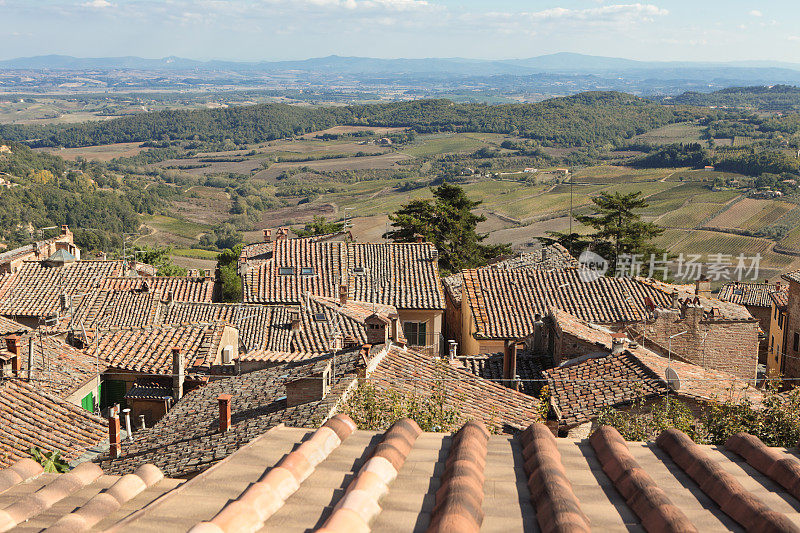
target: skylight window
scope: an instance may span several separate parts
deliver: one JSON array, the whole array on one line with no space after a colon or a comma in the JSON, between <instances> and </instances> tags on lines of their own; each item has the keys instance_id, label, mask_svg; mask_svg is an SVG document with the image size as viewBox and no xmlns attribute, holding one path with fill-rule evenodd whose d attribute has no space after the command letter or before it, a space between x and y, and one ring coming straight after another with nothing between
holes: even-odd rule
<instances>
[{"instance_id":1,"label":"skylight window","mask_svg":"<svg viewBox=\"0 0 800 533\"><path fill-rule=\"evenodd\" d=\"M301 275L310 276L315 274L314 268L312 267L302 267L300 273Z\"/></svg>"},{"instance_id":2,"label":"skylight window","mask_svg":"<svg viewBox=\"0 0 800 533\"><path fill-rule=\"evenodd\" d=\"M279 267L279 275L294 275L295 271L294 267Z\"/></svg>"},{"instance_id":3,"label":"skylight window","mask_svg":"<svg viewBox=\"0 0 800 533\"><path fill-rule=\"evenodd\" d=\"M353 267L353 273L356 274L361 274L361 275L365 274L365 269L363 266Z\"/></svg>"},{"instance_id":4,"label":"skylight window","mask_svg":"<svg viewBox=\"0 0 800 533\"><path fill-rule=\"evenodd\" d=\"M327 318L325 314L323 313L315 313L313 316L315 321L319 322L323 322L327 320Z\"/></svg>"}]
</instances>

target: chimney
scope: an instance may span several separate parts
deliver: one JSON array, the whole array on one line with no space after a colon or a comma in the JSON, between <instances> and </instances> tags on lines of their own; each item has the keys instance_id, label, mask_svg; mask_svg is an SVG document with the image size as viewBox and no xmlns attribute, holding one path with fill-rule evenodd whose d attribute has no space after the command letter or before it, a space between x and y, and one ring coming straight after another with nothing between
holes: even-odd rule
<instances>
[{"instance_id":1,"label":"chimney","mask_svg":"<svg viewBox=\"0 0 800 533\"><path fill-rule=\"evenodd\" d=\"M13 377L20 377L22 369L21 366L20 339L19 335L6 336L6 341L7 351L14 355L11 361L11 369Z\"/></svg>"},{"instance_id":2,"label":"chimney","mask_svg":"<svg viewBox=\"0 0 800 533\"><path fill-rule=\"evenodd\" d=\"M548 249L545 247L544 246L541 250L541 261L543 262L547 260L548 258Z\"/></svg>"},{"instance_id":3,"label":"chimney","mask_svg":"<svg viewBox=\"0 0 800 533\"><path fill-rule=\"evenodd\" d=\"M711 297L711 281L703 277L696 280L695 285L695 292L696 296Z\"/></svg>"},{"instance_id":4,"label":"chimney","mask_svg":"<svg viewBox=\"0 0 800 533\"><path fill-rule=\"evenodd\" d=\"M270 229L264 229L263 232L264 242L267 243L271 242L272 238L272 230Z\"/></svg>"},{"instance_id":5,"label":"chimney","mask_svg":"<svg viewBox=\"0 0 800 533\"><path fill-rule=\"evenodd\" d=\"M457 356L457 350L458 346L457 341L453 340L449 340L448 343L448 356L450 360L454 360Z\"/></svg>"},{"instance_id":6,"label":"chimney","mask_svg":"<svg viewBox=\"0 0 800 533\"><path fill-rule=\"evenodd\" d=\"M109 436L109 455L112 459L120 457L121 451L120 421L118 417L112 415L108 418Z\"/></svg>"},{"instance_id":7,"label":"chimney","mask_svg":"<svg viewBox=\"0 0 800 533\"><path fill-rule=\"evenodd\" d=\"M170 306L173 304L174 300L174 292L172 291L168 291L166 297L166 303L169 307Z\"/></svg>"},{"instance_id":8,"label":"chimney","mask_svg":"<svg viewBox=\"0 0 800 533\"><path fill-rule=\"evenodd\" d=\"M618 333L612 334L612 342L611 355L619 355L624 351L626 343L624 334Z\"/></svg>"},{"instance_id":9,"label":"chimney","mask_svg":"<svg viewBox=\"0 0 800 533\"><path fill-rule=\"evenodd\" d=\"M288 235L288 227L280 227L277 232L276 240L283 240L287 239Z\"/></svg>"},{"instance_id":10,"label":"chimney","mask_svg":"<svg viewBox=\"0 0 800 533\"><path fill-rule=\"evenodd\" d=\"M400 338L400 321L398 313L392 313L388 315L388 317L391 323L391 337L390 337L393 342L399 342Z\"/></svg>"},{"instance_id":11,"label":"chimney","mask_svg":"<svg viewBox=\"0 0 800 533\"><path fill-rule=\"evenodd\" d=\"M212 270L210 269L205 269L204 272L205 277L207 278L211 278L212 276Z\"/></svg>"},{"instance_id":12,"label":"chimney","mask_svg":"<svg viewBox=\"0 0 800 533\"><path fill-rule=\"evenodd\" d=\"M779 281L775 283L776 292L781 290L781 282Z\"/></svg>"},{"instance_id":13,"label":"chimney","mask_svg":"<svg viewBox=\"0 0 800 533\"><path fill-rule=\"evenodd\" d=\"M184 359L181 354L181 347L172 347L172 360L173 398L176 403L183 396L183 388L185 376Z\"/></svg>"},{"instance_id":14,"label":"chimney","mask_svg":"<svg viewBox=\"0 0 800 533\"><path fill-rule=\"evenodd\" d=\"M145 280L142 284L142 292L147 293L151 292L150 291L150 287L149 283Z\"/></svg>"},{"instance_id":15,"label":"chimney","mask_svg":"<svg viewBox=\"0 0 800 533\"><path fill-rule=\"evenodd\" d=\"M62 225L61 228L61 235L64 236L69 236L71 233L69 229L68 225Z\"/></svg>"},{"instance_id":16,"label":"chimney","mask_svg":"<svg viewBox=\"0 0 800 533\"><path fill-rule=\"evenodd\" d=\"M516 375L516 347L514 342L505 340L504 347L503 374L504 386L510 387Z\"/></svg>"},{"instance_id":17,"label":"chimney","mask_svg":"<svg viewBox=\"0 0 800 533\"><path fill-rule=\"evenodd\" d=\"M221 433L227 432L231 426L231 400L232 396L229 394L222 394L218 396L219 410L219 429Z\"/></svg>"},{"instance_id":18,"label":"chimney","mask_svg":"<svg viewBox=\"0 0 800 533\"><path fill-rule=\"evenodd\" d=\"M360 354L360 355L362 359L365 364L368 363L369 359L369 354L372 347L372 345L370 344L365 344L361 347Z\"/></svg>"},{"instance_id":19,"label":"chimney","mask_svg":"<svg viewBox=\"0 0 800 533\"><path fill-rule=\"evenodd\" d=\"M348 300L348 294L349 290L347 285L343 284L339 284L339 302L341 306L343 306L347 304Z\"/></svg>"},{"instance_id":20,"label":"chimney","mask_svg":"<svg viewBox=\"0 0 800 533\"><path fill-rule=\"evenodd\" d=\"M417 233L413 235L416 243L423 243L425 238L424 237L422 234Z\"/></svg>"},{"instance_id":21,"label":"chimney","mask_svg":"<svg viewBox=\"0 0 800 533\"><path fill-rule=\"evenodd\" d=\"M679 292L675 289L672 293L672 307L674 308L678 308L680 307L679 302Z\"/></svg>"},{"instance_id":22,"label":"chimney","mask_svg":"<svg viewBox=\"0 0 800 533\"><path fill-rule=\"evenodd\" d=\"M62 313L64 313L68 312L71 308L71 296L68 294L61 294L60 297L61 309Z\"/></svg>"}]
</instances>

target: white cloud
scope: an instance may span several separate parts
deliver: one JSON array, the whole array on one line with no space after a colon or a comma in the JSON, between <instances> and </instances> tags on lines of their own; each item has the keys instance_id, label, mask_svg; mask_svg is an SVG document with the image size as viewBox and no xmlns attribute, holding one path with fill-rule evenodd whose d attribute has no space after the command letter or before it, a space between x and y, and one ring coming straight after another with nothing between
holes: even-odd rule
<instances>
[{"instance_id":1,"label":"white cloud","mask_svg":"<svg viewBox=\"0 0 800 533\"><path fill-rule=\"evenodd\" d=\"M107 0L90 0L81 5L85 7L101 9L111 7L113 7L113 4Z\"/></svg>"},{"instance_id":2,"label":"white cloud","mask_svg":"<svg viewBox=\"0 0 800 533\"><path fill-rule=\"evenodd\" d=\"M787 38L789 41L800 42L800 35L790 35L792 36L788 36Z\"/></svg>"},{"instance_id":3,"label":"white cloud","mask_svg":"<svg viewBox=\"0 0 800 533\"><path fill-rule=\"evenodd\" d=\"M751 10L748 14L754 17L762 17L763 15L763 13L761 11L757 10Z\"/></svg>"}]
</instances>

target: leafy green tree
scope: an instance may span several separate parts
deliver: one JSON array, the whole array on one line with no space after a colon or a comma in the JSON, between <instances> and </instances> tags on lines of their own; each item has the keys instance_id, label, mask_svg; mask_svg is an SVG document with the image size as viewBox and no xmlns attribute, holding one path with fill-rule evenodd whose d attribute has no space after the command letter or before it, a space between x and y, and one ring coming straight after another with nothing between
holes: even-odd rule
<instances>
[{"instance_id":1,"label":"leafy green tree","mask_svg":"<svg viewBox=\"0 0 800 533\"><path fill-rule=\"evenodd\" d=\"M306 237L336 233L340 231L344 228L344 223L338 222L327 222L325 217L321 216L314 216L313 222L305 224L304 229L294 229L295 232L298 237Z\"/></svg>"},{"instance_id":2,"label":"leafy green tree","mask_svg":"<svg viewBox=\"0 0 800 533\"><path fill-rule=\"evenodd\" d=\"M477 225L485 220L485 216L473 214L473 210L482 202L470 200L463 189L457 185L444 182L438 187L432 189L434 200L414 200L404 205L396 212L389 217L395 230L388 232L383 236L397 242L414 242L419 235L435 245L439 253L439 267L445 273L456 272L466 268L473 268L485 265L491 259L511 252L510 244L491 245L480 244L488 235L477 233Z\"/></svg>"},{"instance_id":3,"label":"leafy green tree","mask_svg":"<svg viewBox=\"0 0 800 533\"><path fill-rule=\"evenodd\" d=\"M642 221L641 215L635 212L649 206L641 196L641 191L627 194L613 193L615 194L604 193L592 199L599 213L595 215L580 215L576 217L579 222L596 230L590 237L594 245L594 250L609 261L614 268L617 264L618 258L624 254L628 255L641 254L646 258L652 253L659 254L663 252L651 244L650 240L661 234L664 230L655 224Z\"/></svg>"},{"instance_id":4,"label":"leafy green tree","mask_svg":"<svg viewBox=\"0 0 800 533\"><path fill-rule=\"evenodd\" d=\"M224 249L217 257L217 266L219 273L222 286L221 292L221 296L224 302L236 302L241 301L242 293L242 282L237 270L238 261L242 248L243 244L237 244L232 248Z\"/></svg>"},{"instance_id":5,"label":"leafy green tree","mask_svg":"<svg viewBox=\"0 0 800 533\"><path fill-rule=\"evenodd\" d=\"M243 242L243 237L233 224L229 223L223 223L213 229L210 233L204 234L201 238L199 243L201 247L210 248L215 248L221 250L232 249Z\"/></svg>"},{"instance_id":6,"label":"leafy green tree","mask_svg":"<svg viewBox=\"0 0 800 533\"><path fill-rule=\"evenodd\" d=\"M32 447L28 450L32 458L43 467L45 473L64 473L70 470L68 463L60 456L60 452L56 451L44 452L37 447Z\"/></svg>"},{"instance_id":7,"label":"leafy green tree","mask_svg":"<svg viewBox=\"0 0 800 533\"><path fill-rule=\"evenodd\" d=\"M158 276L185 276L187 273L186 269L175 265L171 258L172 248L168 247L135 246L131 253L133 258L137 261L145 263L156 267Z\"/></svg>"}]
</instances>

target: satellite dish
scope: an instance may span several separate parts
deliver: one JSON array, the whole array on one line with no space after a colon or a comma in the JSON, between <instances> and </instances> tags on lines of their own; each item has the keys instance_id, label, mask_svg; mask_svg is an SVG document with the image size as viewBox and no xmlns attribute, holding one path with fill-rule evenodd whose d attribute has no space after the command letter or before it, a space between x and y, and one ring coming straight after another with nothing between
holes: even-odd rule
<instances>
[{"instance_id":1,"label":"satellite dish","mask_svg":"<svg viewBox=\"0 0 800 533\"><path fill-rule=\"evenodd\" d=\"M665 371L665 377L668 385L672 390L677 391L680 389L681 384L680 379L676 371L671 367L667 367Z\"/></svg>"}]
</instances>

